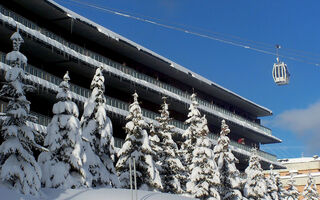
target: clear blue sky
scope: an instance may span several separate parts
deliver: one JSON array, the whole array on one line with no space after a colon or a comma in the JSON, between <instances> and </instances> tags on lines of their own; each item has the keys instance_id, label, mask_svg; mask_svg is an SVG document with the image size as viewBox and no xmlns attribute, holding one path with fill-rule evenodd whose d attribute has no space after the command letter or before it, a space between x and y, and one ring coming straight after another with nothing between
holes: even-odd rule
<instances>
[{"instance_id":1,"label":"clear blue sky","mask_svg":"<svg viewBox=\"0 0 320 200\"><path fill-rule=\"evenodd\" d=\"M104 26L109 29L142 45L162 55L240 95L272 110L274 116L262 118L262 123L273 129L273 134L283 140L282 144L264 145L263 149L276 155L281 158L290 157L310 156L320 153L320 72L319 67L312 65L283 58L289 68L291 75L291 83L287 86L276 86L271 75L272 67L275 60L274 56L265 54L176 31L112 14L78 4L69 0L55 0L60 4ZM320 61L320 22L319 1L283 0L272 1L262 0L233 0L221 1L204 0L200 1L180 0L81 0L95 5L125 11L140 16L145 16L160 19L162 23L173 25L180 24L190 27L195 27L228 35L233 35L243 38L272 45L279 44L283 46L283 51L291 49L318 54L318 58L314 56L309 61ZM312 56L305 53L297 53L296 56Z\"/></svg>"}]
</instances>

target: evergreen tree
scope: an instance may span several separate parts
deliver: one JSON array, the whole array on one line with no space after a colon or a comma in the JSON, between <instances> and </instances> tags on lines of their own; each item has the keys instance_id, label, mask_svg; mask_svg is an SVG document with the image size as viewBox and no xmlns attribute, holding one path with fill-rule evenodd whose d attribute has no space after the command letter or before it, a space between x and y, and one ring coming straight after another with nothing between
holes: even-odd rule
<instances>
[{"instance_id":1,"label":"evergreen tree","mask_svg":"<svg viewBox=\"0 0 320 200\"><path fill-rule=\"evenodd\" d=\"M27 59L23 54L19 52L21 43L24 42L18 31L16 32L11 37L13 44L13 51L12 51L6 55L6 60L11 67L7 72L5 76L5 82L0 91L0 97L5 100L9 101L6 114L1 124L0 133L0 141L2 141L0 148L0 182L5 185L18 191L24 194L29 194L37 196L41 186L41 170L33 155L33 148L41 148L35 141L34 137L37 132L26 124L27 121L35 121L35 117L29 114L31 101L30 103L25 96L25 92L33 90L33 87L22 83L22 80L25 75L22 67L27 65Z\"/></svg>"},{"instance_id":2,"label":"evergreen tree","mask_svg":"<svg viewBox=\"0 0 320 200\"><path fill-rule=\"evenodd\" d=\"M287 195L285 199L286 200L299 200L300 193L299 192L295 186L294 187L295 181L293 175L292 173L289 181L287 192Z\"/></svg>"},{"instance_id":3,"label":"evergreen tree","mask_svg":"<svg viewBox=\"0 0 320 200\"><path fill-rule=\"evenodd\" d=\"M303 200L319 200L320 198L320 196L318 192L317 193L317 188L315 182L314 184L314 180L311 174L309 172L309 177L306 185L302 194L304 198Z\"/></svg>"},{"instance_id":4,"label":"evergreen tree","mask_svg":"<svg viewBox=\"0 0 320 200\"><path fill-rule=\"evenodd\" d=\"M168 124L171 119L169 116L168 105L166 102L166 97L163 98L164 102L161 106L162 109L159 111L161 115L155 119L159 122L158 133L161 139L162 152L157 152L160 156L159 160L161 164L160 174L162 181L163 186L163 190L168 193L182 193L182 191L179 179L179 173L184 170L184 168L181 163L177 156L178 147L176 143L173 141L172 137L174 126Z\"/></svg>"},{"instance_id":5,"label":"evergreen tree","mask_svg":"<svg viewBox=\"0 0 320 200\"><path fill-rule=\"evenodd\" d=\"M87 174L90 174L92 178L90 182L94 186L104 185L114 187L120 187L120 183L113 163L115 151L114 150L114 140L112 130L112 123L110 119L107 115L106 104L106 99L104 95L105 90L104 81L104 77L102 72L103 68L101 67L97 69L90 86L92 93L85 103L83 115L81 119L81 123L82 136L87 141L84 141L82 158L83 160L84 167L87 171Z\"/></svg>"},{"instance_id":6,"label":"evergreen tree","mask_svg":"<svg viewBox=\"0 0 320 200\"><path fill-rule=\"evenodd\" d=\"M220 200L220 196L217 190L220 184L220 175L215 162L213 159L213 152L211 149L212 144L207 136L209 132L207 125L207 121L204 115L201 119L202 120L200 133L201 133L197 139L193 153L192 163L190 167L191 171L191 175L190 176L189 181L186 186L187 190L193 197L203 200Z\"/></svg>"},{"instance_id":7,"label":"evergreen tree","mask_svg":"<svg viewBox=\"0 0 320 200\"><path fill-rule=\"evenodd\" d=\"M69 82L70 78L69 78L68 72L64 75L63 80L60 84L60 89L57 95L58 102L54 104L52 111L54 115L47 128L47 134L45 138L44 145L49 148L50 152L44 152L40 154L38 159L43 173L42 180L41 180L44 187L59 188L67 189L68 188L76 188L85 184L85 172L82 165L81 158L81 138L79 130L80 126L78 118L78 107L71 99L70 87Z\"/></svg>"},{"instance_id":8,"label":"evergreen tree","mask_svg":"<svg viewBox=\"0 0 320 200\"><path fill-rule=\"evenodd\" d=\"M197 141L197 139L200 135L200 131L201 117L200 111L198 109L198 105L199 105L196 99L196 95L194 92L191 96L191 103L189 107L188 119L184 123L188 125L188 127L184 132L182 135L184 141L181 146L181 148L179 151L179 157L182 163L185 167L185 171L180 173L180 180L182 187L183 190L186 191L186 184L188 181L189 176L190 178L191 171L190 167L192 163L192 160L194 147Z\"/></svg>"},{"instance_id":9,"label":"evergreen tree","mask_svg":"<svg viewBox=\"0 0 320 200\"><path fill-rule=\"evenodd\" d=\"M235 165L238 161L233 154L229 148L230 139L226 136L231 132L228 126L225 122L225 120L222 120L220 136L217 142L217 144L214 148L214 159L218 166L220 174L220 182L221 184L219 190L222 199L227 200L235 200L242 199L242 195L240 191L241 187L240 173L237 169Z\"/></svg>"},{"instance_id":10,"label":"evergreen tree","mask_svg":"<svg viewBox=\"0 0 320 200\"><path fill-rule=\"evenodd\" d=\"M246 182L244 188L244 196L249 200L258 200L265 199L265 197L267 193L267 188L262 168L261 169L260 159L258 155L257 154L257 149L253 147L251 154L249 162L249 166L247 167L245 171L246 175Z\"/></svg>"},{"instance_id":11,"label":"evergreen tree","mask_svg":"<svg viewBox=\"0 0 320 200\"><path fill-rule=\"evenodd\" d=\"M161 165L160 159L160 155L163 151L161 141L160 143L160 138L159 138L157 129L153 123L150 124L149 139L150 145L152 152L152 156L156 167L159 172L162 170Z\"/></svg>"},{"instance_id":12,"label":"evergreen tree","mask_svg":"<svg viewBox=\"0 0 320 200\"><path fill-rule=\"evenodd\" d=\"M129 159L132 158L135 162L136 168L137 184L137 188L144 190L158 190L162 189L161 181L158 170L156 169L155 164L152 158L152 151L149 142L147 131L145 129L148 125L144 120L142 114L141 109L138 102L138 93L133 93L134 101L129 107L129 114L126 118L128 121L125 126L125 130L127 134L125 141L122 147L118 153L119 160L116 165L116 168L118 172L120 181L124 188L130 188L130 180L129 163Z\"/></svg>"},{"instance_id":13,"label":"evergreen tree","mask_svg":"<svg viewBox=\"0 0 320 200\"><path fill-rule=\"evenodd\" d=\"M286 192L284 189L280 180L280 176L278 172L274 172L273 170L273 166L271 163L270 168L270 174L268 178L267 179L267 188L268 196L269 196L271 200L280 200L286 197Z\"/></svg>"}]
</instances>

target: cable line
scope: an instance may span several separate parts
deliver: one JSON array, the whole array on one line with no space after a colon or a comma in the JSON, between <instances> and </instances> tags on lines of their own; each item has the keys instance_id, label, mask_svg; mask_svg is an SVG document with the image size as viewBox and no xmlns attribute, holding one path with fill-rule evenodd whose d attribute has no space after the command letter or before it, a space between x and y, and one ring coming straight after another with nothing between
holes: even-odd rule
<instances>
[{"instance_id":1,"label":"cable line","mask_svg":"<svg viewBox=\"0 0 320 200\"><path fill-rule=\"evenodd\" d=\"M134 15L130 14L129 12L103 7L86 2L78 0L68 0L72 3L80 4L81 5L112 14L151 24L165 28L204 38L235 46L251 50L265 54L272 55L276 56L276 53L273 53L274 45L242 38L237 36L225 34L203 29L199 28L191 28L201 30L205 32L213 34L213 35L202 33L189 29L167 24L165 23L161 23L159 19L145 16L141 17ZM292 60L317 66L320 66L320 54L313 53L304 51L287 48L283 48L282 53L277 56L286 58ZM185 25L179 25L181 26L188 27ZM229 39L233 37L235 39ZM306 55L300 55L304 53Z\"/></svg>"}]
</instances>

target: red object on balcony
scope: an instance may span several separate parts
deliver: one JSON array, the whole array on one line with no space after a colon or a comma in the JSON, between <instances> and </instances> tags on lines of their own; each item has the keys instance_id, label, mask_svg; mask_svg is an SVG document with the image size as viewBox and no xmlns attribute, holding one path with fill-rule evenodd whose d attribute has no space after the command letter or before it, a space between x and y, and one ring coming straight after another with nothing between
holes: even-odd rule
<instances>
[{"instance_id":1,"label":"red object on balcony","mask_svg":"<svg viewBox=\"0 0 320 200\"><path fill-rule=\"evenodd\" d=\"M239 138L238 141L239 144L245 144L244 138Z\"/></svg>"}]
</instances>

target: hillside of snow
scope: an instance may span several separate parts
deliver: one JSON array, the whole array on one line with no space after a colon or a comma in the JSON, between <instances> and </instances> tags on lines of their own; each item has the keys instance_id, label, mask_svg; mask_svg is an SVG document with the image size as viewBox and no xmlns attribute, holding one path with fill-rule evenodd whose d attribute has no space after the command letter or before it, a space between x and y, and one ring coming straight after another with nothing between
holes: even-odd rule
<instances>
[{"instance_id":1,"label":"hillside of snow","mask_svg":"<svg viewBox=\"0 0 320 200\"><path fill-rule=\"evenodd\" d=\"M131 191L126 189L115 189L103 188L95 189L91 188L75 189L69 189L65 190L59 189L41 189L41 196L37 198L30 196L19 194L12 190L8 189L4 186L0 186L0 192L1 196L0 199L11 200L131 200ZM139 190L138 193L138 200L196 200L193 198L189 198L187 197L170 194L155 192L143 191Z\"/></svg>"}]
</instances>

